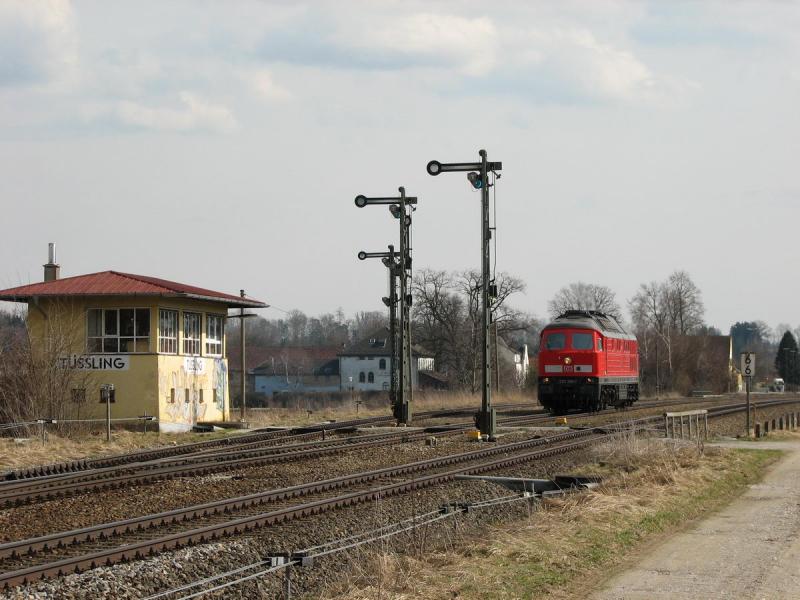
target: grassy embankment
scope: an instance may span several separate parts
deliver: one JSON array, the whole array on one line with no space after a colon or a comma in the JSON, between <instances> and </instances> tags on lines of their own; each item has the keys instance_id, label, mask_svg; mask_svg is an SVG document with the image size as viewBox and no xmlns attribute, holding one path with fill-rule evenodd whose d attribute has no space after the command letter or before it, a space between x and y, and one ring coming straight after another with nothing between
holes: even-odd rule
<instances>
[{"instance_id":1,"label":"grassy embankment","mask_svg":"<svg viewBox=\"0 0 800 600\"><path fill-rule=\"evenodd\" d=\"M778 458L781 452L764 450L724 450L707 447L703 454L695 447L668 448L663 441L627 439L620 444L607 444L594 450L591 461L577 466L573 472L596 473L606 477L600 490L546 502L529 519L496 525L467 536L446 551L417 556L388 553L374 554L374 568L362 571L375 574L346 584L348 592L341 587L329 589L330 596L350 600L372 598L459 599L584 598L626 559L647 545L722 507L760 478L763 469Z\"/></svg>"}]
</instances>

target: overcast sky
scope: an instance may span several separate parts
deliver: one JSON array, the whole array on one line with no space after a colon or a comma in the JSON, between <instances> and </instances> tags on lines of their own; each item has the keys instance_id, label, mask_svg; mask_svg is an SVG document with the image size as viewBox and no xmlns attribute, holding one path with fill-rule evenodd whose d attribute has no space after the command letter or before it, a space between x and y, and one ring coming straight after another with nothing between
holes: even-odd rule
<instances>
[{"instance_id":1,"label":"overcast sky","mask_svg":"<svg viewBox=\"0 0 800 600\"><path fill-rule=\"evenodd\" d=\"M462 269L479 266L479 197L461 174L432 178L424 172L427 161L474 161L481 147L504 165L497 191L497 267L524 278L529 290L513 302L518 307L544 317L547 300L563 285L579 280L611 286L623 305L642 282L665 279L673 269L686 269L702 290L709 323L726 330L736 320L798 323L797 226L800 209L800 4L793 2L355 2L269 2L0 0L0 288L41 280L47 242L57 241L63 276L111 269L166 278L229 292L240 290L283 309L298 308L308 313L379 309L386 287L385 268L377 261L358 262L357 250L380 251L397 239L396 224L384 207L354 208L354 195L393 195L400 184L420 198L414 224L414 268Z\"/></svg>"}]
</instances>

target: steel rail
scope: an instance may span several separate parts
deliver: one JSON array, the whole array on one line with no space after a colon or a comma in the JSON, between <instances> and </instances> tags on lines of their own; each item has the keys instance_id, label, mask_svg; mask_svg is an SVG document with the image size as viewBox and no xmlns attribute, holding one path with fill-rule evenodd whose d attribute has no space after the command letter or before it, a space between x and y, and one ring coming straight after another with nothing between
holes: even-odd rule
<instances>
[{"instance_id":1,"label":"steel rail","mask_svg":"<svg viewBox=\"0 0 800 600\"><path fill-rule=\"evenodd\" d=\"M137 559L159 552L198 543L208 542L226 537L250 532L263 527L291 521L341 508L413 491L452 481L456 475L481 473L511 466L527 461L546 458L578 449L605 438L607 434L592 434L578 440L540 450L530 451L433 475L427 475L406 481L387 484L364 491L355 491L332 498L322 499L237 519L220 524L208 526L160 537L154 540L141 541L80 556L59 560L51 563L0 574L0 587L8 587L35 581L47 577L64 575L99 566L108 565L121 561Z\"/></svg>"},{"instance_id":2,"label":"steel rail","mask_svg":"<svg viewBox=\"0 0 800 600\"><path fill-rule=\"evenodd\" d=\"M388 415L294 427L283 429L259 429L250 433L213 440L194 442L154 449L148 449L96 458L54 463L0 473L0 483L4 480L15 480L76 472L91 469L159 459L202 451L213 448L226 447L276 440L287 437L299 438L303 436L310 437L321 435L325 432L335 431L380 423L388 423L394 421L394 417ZM471 409L461 408L439 409L417 413L417 419L435 418L468 413ZM498 406L500 410L519 408L526 406L518 403L510 403Z\"/></svg>"},{"instance_id":3,"label":"steel rail","mask_svg":"<svg viewBox=\"0 0 800 600\"><path fill-rule=\"evenodd\" d=\"M521 462L549 457L583 447L607 437L610 431L660 425L662 416L656 415L643 417L615 424L606 431L597 428L575 431L550 438L542 438L493 447L489 449L412 463L404 466L419 469L434 463L447 466L470 455L473 460L499 453L506 454L527 446L564 441L566 437L578 438L544 449L529 451L474 465L465 466L442 473L427 475L407 481L386 484L372 489L359 491L235 519L221 524L211 525L160 537L154 540L139 541L118 547L0 574L0 587L6 588L47 577L67 574L94 567L143 557L162 551L249 532L259 528L326 512L334 509L358 504L452 481L456 475L481 473L515 465ZM56 536L73 536L72 543L79 541L91 528L2 545L0 549L7 556L18 556L22 553L22 546L27 543L31 552L59 546ZM319 485L336 485L346 479L357 482L359 477L380 478L400 466L315 483ZM709 409L709 417L718 417L746 410L741 403ZM125 527L124 531L141 531L145 526L133 527L135 519L99 526L97 535L111 536L115 532L98 533L104 527ZM786 399L761 403L762 408L797 403L798 401ZM198 510L217 503L219 509L227 502L246 501L260 494L255 494L248 497L193 507ZM170 512L170 519L179 517L182 509ZM167 521L167 513L150 516ZM287 492L291 487L271 493ZM304 486L295 486L295 492ZM33 549L29 544L40 545Z\"/></svg>"},{"instance_id":4,"label":"steel rail","mask_svg":"<svg viewBox=\"0 0 800 600\"><path fill-rule=\"evenodd\" d=\"M439 468L468 461L478 460L499 454L582 438L594 434L593 430L578 430L546 438L540 438L507 444L497 445L490 448L430 459L298 485L241 496L119 521L7 543L0 545L0 559L11 558L75 544L102 537L109 537L141 531L166 524L188 521L216 514L226 513L262 504L290 499L372 481L379 478L404 476L422 471Z\"/></svg>"}]
</instances>

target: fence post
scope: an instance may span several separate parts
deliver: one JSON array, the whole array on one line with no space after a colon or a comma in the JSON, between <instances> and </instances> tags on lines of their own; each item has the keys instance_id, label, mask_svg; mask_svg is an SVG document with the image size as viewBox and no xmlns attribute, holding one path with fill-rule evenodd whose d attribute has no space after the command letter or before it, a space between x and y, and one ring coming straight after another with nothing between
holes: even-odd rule
<instances>
[{"instance_id":1,"label":"fence post","mask_svg":"<svg viewBox=\"0 0 800 600\"><path fill-rule=\"evenodd\" d=\"M669 418L668 418L666 413L664 413L665 438L669 438L670 437L669 432Z\"/></svg>"},{"instance_id":2,"label":"fence post","mask_svg":"<svg viewBox=\"0 0 800 600\"><path fill-rule=\"evenodd\" d=\"M290 562L285 568L284 587L284 600L291 600L292 585L291 584L291 570L292 566Z\"/></svg>"}]
</instances>

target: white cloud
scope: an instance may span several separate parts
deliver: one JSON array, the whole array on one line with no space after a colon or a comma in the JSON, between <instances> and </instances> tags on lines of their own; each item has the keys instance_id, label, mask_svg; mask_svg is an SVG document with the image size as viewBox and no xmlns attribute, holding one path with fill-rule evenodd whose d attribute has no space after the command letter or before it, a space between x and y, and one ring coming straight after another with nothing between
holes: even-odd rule
<instances>
[{"instance_id":1,"label":"white cloud","mask_svg":"<svg viewBox=\"0 0 800 600\"><path fill-rule=\"evenodd\" d=\"M182 92L179 96L183 104L181 108L152 107L129 101L120 102L116 111L116 115L123 124L146 129L161 131L188 132L195 131L208 131L220 133L230 133L238 128L238 124L233 114L225 107L209 103L188 92Z\"/></svg>"},{"instance_id":2,"label":"white cloud","mask_svg":"<svg viewBox=\"0 0 800 600\"><path fill-rule=\"evenodd\" d=\"M3 0L0 5L0 86L7 86L52 83L71 76L78 61L76 36L74 29L72 8L68 0Z\"/></svg>"},{"instance_id":3,"label":"white cloud","mask_svg":"<svg viewBox=\"0 0 800 600\"><path fill-rule=\"evenodd\" d=\"M287 100L292 98L292 93L286 88L275 82L272 73L265 69L259 69L254 71L247 71L242 73L242 79L246 82L262 97L268 100L282 101Z\"/></svg>"},{"instance_id":4,"label":"white cloud","mask_svg":"<svg viewBox=\"0 0 800 600\"><path fill-rule=\"evenodd\" d=\"M433 64L454 67L465 74L474 75L484 74L491 69L495 62L495 51L497 31L492 20L487 17L468 18L454 15L426 13L415 13L407 16L384 20L361 27L359 32L348 31L338 37L339 41L351 44L366 51L387 51Z\"/></svg>"},{"instance_id":5,"label":"white cloud","mask_svg":"<svg viewBox=\"0 0 800 600\"><path fill-rule=\"evenodd\" d=\"M661 75L652 69L627 48L600 40L591 30L583 28L553 26L549 28L538 28L505 36L503 55L509 59L508 71L514 73L520 82L536 81L535 89L545 89L554 97L563 96L590 100L665 105L677 103L696 85L687 80Z\"/></svg>"}]
</instances>

